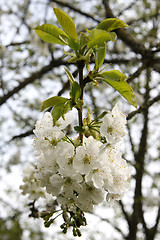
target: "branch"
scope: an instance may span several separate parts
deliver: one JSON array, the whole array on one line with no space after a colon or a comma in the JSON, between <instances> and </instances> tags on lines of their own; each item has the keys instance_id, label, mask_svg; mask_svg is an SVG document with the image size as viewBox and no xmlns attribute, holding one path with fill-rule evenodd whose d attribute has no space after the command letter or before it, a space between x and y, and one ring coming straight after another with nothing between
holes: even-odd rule
<instances>
[{"instance_id":1,"label":"branch","mask_svg":"<svg viewBox=\"0 0 160 240\"><path fill-rule=\"evenodd\" d=\"M141 43L139 42L129 34L126 30L122 29L118 29L114 31L116 32L118 37L126 44L136 53L138 53L142 55L144 59L145 58L148 57L149 59L152 58L153 52L145 48L145 46ZM106 17L109 18L115 18L109 5L109 0L103 0L103 2L106 12Z\"/></svg>"},{"instance_id":2,"label":"branch","mask_svg":"<svg viewBox=\"0 0 160 240\"><path fill-rule=\"evenodd\" d=\"M155 224L151 230L152 230L152 239L155 239L155 236L157 232L158 224L159 226L160 216L160 206L159 206L157 215Z\"/></svg>"},{"instance_id":3,"label":"branch","mask_svg":"<svg viewBox=\"0 0 160 240\"><path fill-rule=\"evenodd\" d=\"M62 65L67 65L70 63L66 62L65 62L60 59L52 61L48 64L48 65L41 68L42 69L38 71L33 73L32 74L30 77L24 79L24 81L22 82L16 87L10 91L2 97L1 96L0 103L0 107L3 104L11 97L15 94L19 92L22 89L29 84L34 82L36 79L40 79L42 76L50 71L54 68Z\"/></svg>"},{"instance_id":4,"label":"branch","mask_svg":"<svg viewBox=\"0 0 160 240\"><path fill-rule=\"evenodd\" d=\"M126 81L128 83L129 83L134 79L138 77L145 68L146 66L146 64L142 64L142 66L137 69L132 75L130 75Z\"/></svg>"},{"instance_id":5,"label":"branch","mask_svg":"<svg viewBox=\"0 0 160 240\"><path fill-rule=\"evenodd\" d=\"M59 0L52 0L54 1L50 0L48 1L53 2L59 4L61 6L66 7L84 16L93 20L94 21L98 22L99 24L100 21L92 16L92 15L86 13L81 11L81 10L74 7L72 7L74 6L67 3L58 1Z\"/></svg>"},{"instance_id":6,"label":"branch","mask_svg":"<svg viewBox=\"0 0 160 240\"><path fill-rule=\"evenodd\" d=\"M31 42L29 41L25 41L21 42L13 42L5 46L7 48L11 46L19 46L25 44L29 44Z\"/></svg>"},{"instance_id":7,"label":"branch","mask_svg":"<svg viewBox=\"0 0 160 240\"><path fill-rule=\"evenodd\" d=\"M135 157L135 146L133 142L132 135L131 137L131 132L129 124L127 123L128 134L131 147L132 152Z\"/></svg>"},{"instance_id":8,"label":"branch","mask_svg":"<svg viewBox=\"0 0 160 240\"><path fill-rule=\"evenodd\" d=\"M130 223L131 224L129 216L127 212L125 211L124 206L122 202L123 201L120 201L118 202L121 207L121 209L123 213L123 215L124 215L129 227L130 227Z\"/></svg>"},{"instance_id":9,"label":"branch","mask_svg":"<svg viewBox=\"0 0 160 240\"><path fill-rule=\"evenodd\" d=\"M24 133L22 133L18 135L13 136L11 140L8 142L12 142L10 141L14 140L18 138L21 138L29 136L33 134L33 129L29 130Z\"/></svg>"},{"instance_id":10,"label":"branch","mask_svg":"<svg viewBox=\"0 0 160 240\"><path fill-rule=\"evenodd\" d=\"M120 11L118 15L118 17L124 13L124 12L128 10L135 5L137 1L135 0L129 4L130 5Z\"/></svg>"},{"instance_id":11,"label":"branch","mask_svg":"<svg viewBox=\"0 0 160 240\"><path fill-rule=\"evenodd\" d=\"M142 193L142 181L145 168L145 157L147 149L147 141L148 131L149 117L149 113L148 106L143 112L143 116L144 120L143 127L140 139L139 147L137 152L135 155L135 168L136 172L135 177L135 182L136 180L134 195L133 212L131 218L131 225L130 230L129 237L133 236L133 239L136 239L137 227L138 223L140 222L142 223L145 235L147 237L149 232L144 218L144 214L143 210L142 201L143 194ZM146 88L145 97L145 102L148 102L150 90L149 84L150 78L150 69L147 69L146 74L146 85L145 90Z\"/></svg>"},{"instance_id":12,"label":"branch","mask_svg":"<svg viewBox=\"0 0 160 240\"><path fill-rule=\"evenodd\" d=\"M140 106L138 110L132 111L132 112L128 114L127 119L128 120L129 120L137 114L144 112L146 110L155 103L160 100L160 93L159 95L152 99L146 102Z\"/></svg>"},{"instance_id":13,"label":"branch","mask_svg":"<svg viewBox=\"0 0 160 240\"><path fill-rule=\"evenodd\" d=\"M111 226L115 228L114 229L122 235L123 239L125 239L125 237L126 237L122 231L122 229L117 226L116 226L107 219L106 218L102 218L102 217L95 213L94 212L94 216L96 216L100 218L100 220L104 221L111 225L113 225Z\"/></svg>"}]
</instances>

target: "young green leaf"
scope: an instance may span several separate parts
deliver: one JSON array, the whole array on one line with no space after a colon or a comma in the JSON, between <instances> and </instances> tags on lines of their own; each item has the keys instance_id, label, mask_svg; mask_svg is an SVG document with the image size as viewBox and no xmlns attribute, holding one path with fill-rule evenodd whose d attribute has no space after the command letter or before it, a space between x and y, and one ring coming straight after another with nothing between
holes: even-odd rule
<instances>
[{"instance_id":1,"label":"young green leaf","mask_svg":"<svg viewBox=\"0 0 160 240\"><path fill-rule=\"evenodd\" d=\"M75 80L73 76L68 69L64 68L68 77L69 80L72 86L74 84Z\"/></svg>"},{"instance_id":2,"label":"young green leaf","mask_svg":"<svg viewBox=\"0 0 160 240\"><path fill-rule=\"evenodd\" d=\"M105 115L109 113L109 111L107 110L104 111L97 117L98 118L94 120L97 121L98 121L98 120L103 118Z\"/></svg>"},{"instance_id":3,"label":"young green leaf","mask_svg":"<svg viewBox=\"0 0 160 240\"><path fill-rule=\"evenodd\" d=\"M40 26L39 26L34 29L36 33L43 41L51 43L64 45L68 44L65 42L68 41L68 37L67 34L57 27L51 24L44 24ZM64 39L65 41L62 40Z\"/></svg>"},{"instance_id":4,"label":"young green leaf","mask_svg":"<svg viewBox=\"0 0 160 240\"><path fill-rule=\"evenodd\" d=\"M101 74L101 76L105 78L106 79L116 81L125 81L126 77L127 76L118 70L109 70L111 71L106 71Z\"/></svg>"},{"instance_id":5,"label":"young green leaf","mask_svg":"<svg viewBox=\"0 0 160 240\"><path fill-rule=\"evenodd\" d=\"M68 52L63 49L63 53L68 56L75 57L77 56L73 53L69 52Z\"/></svg>"},{"instance_id":6,"label":"young green leaf","mask_svg":"<svg viewBox=\"0 0 160 240\"><path fill-rule=\"evenodd\" d=\"M129 26L127 25L121 20L117 18L109 18L102 21L102 22L98 24L97 29L107 30L105 31L109 32L112 31L118 28L122 28L127 27Z\"/></svg>"},{"instance_id":7,"label":"young green leaf","mask_svg":"<svg viewBox=\"0 0 160 240\"><path fill-rule=\"evenodd\" d=\"M63 29L67 34L69 36L77 40L77 34L75 24L71 17L63 11L61 9L53 7L53 9L58 21Z\"/></svg>"},{"instance_id":8,"label":"young green leaf","mask_svg":"<svg viewBox=\"0 0 160 240\"><path fill-rule=\"evenodd\" d=\"M83 130L81 126L76 126L74 127L75 131L79 132L83 132Z\"/></svg>"},{"instance_id":9,"label":"young green leaf","mask_svg":"<svg viewBox=\"0 0 160 240\"><path fill-rule=\"evenodd\" d=\"M87 47L87 44L89 40L89 38L85 33L81 32L80 35L80 49L83 49L86 45Z\"/></svg>"},{"instance_id":10,"label":"young green leaf","mask_svg":"<svg viewBox=\"0 0 160 240\"><path fill-rule=\"evenodd\" d=\"M81 94L81 88L79 84L75 81L72 86L71 92L71 96L74 102L76 103Z\"/></svg>"},{"instance_id":11,"label":"young green leaf","mask_svg":"<svg viewBox=\"0 0 160 240\"><path fill-rule=\"evenodd\" d=\"M73 50L77 52L80 48L79 44L74 38L70 37L69 38L68 43L69 47L73 49Z\"/></svg>"},{"instance_id":12,"label":"young green leaf","mask_svg":"<svg viewBox=\"0 0 160 240\"><path fill-rule=\"evenodd\" d=\"M95 57L95 61L96 69L100 68L104 61L106 53L106 42L104 42L97 44L97 45L95 49L95 55L94 53Z\"/></svg>"},{"instance_id":13,"label":"young green leaf","mask_svg":"<svg viewBox=\"0 0 160 240\"><path fill-rule=\"evenodd\" d=\"M52 107L58 104L67 102L69 100L66 98L58 96L53 96L55 97L52 97L46 100L42 103L41 111L45 110L47 108Z\"/></svg>"},{"instance_id":14,"label":"young green leaf","mask_svg":"<svg viewBox=\"0 0 160 240\"><path fill-rule=\"evenodd\" d=\"M55 106L53 109L51 113L52 113L53 121L55 126L57 120L62 116L62 118L64 114L68 112L67 111L71 109L72 108L71 105L71 100L66 99L68 100L65 102L60 103L56 105Z\"/></svg>"},{"instance_id":15,"label":"young green leaf","mask_svg":"<svg viewBox=\"0 0 160 240\"><path fill-rule=\"evenodd\" d=\"M103 42L110 41L110 40L114 41L116 36L116 34L114 33L107 33L106 31L99 29L94 29L90 31L89 36L89 40L90 40L87 45L89 49L90 48L94 46Z\"/></svg>"},{"instance_id":16,"label":"young green leaf","mask_svg":"<svg viewBox=\"0 0 160 240\"><path fill-rule=\"evenodd\" d=\"M96 79L102 80L106 82L116 90L128 101L135 107L137 108L137 104L135 95L133 90L124 79L124 75L125 76L123 73L119 74L121 73L117 70L112 70L114 71L118 71L118 74L112 75L111 75L107 77L107 72L99 75L103 78L99 79L101 78ZM118 79L119 76L119 81Z\"/></svg>"}]
</instances>

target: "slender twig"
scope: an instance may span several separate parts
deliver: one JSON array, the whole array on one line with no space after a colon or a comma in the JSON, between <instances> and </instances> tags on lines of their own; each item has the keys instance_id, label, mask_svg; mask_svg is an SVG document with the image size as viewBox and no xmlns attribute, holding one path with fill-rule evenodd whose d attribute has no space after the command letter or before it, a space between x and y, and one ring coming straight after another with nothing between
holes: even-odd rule
<instances>
[{"instance_id":1,"label":"slender twig","mask_svg":"<svg viewBox=\"0 0 160 240\"><path fill-rule=\"evenodd\" d=\"M122 236L124 240L126 236L125 235L122 231L123 230L114 224L116 223L112 223L106 218L104 218L95 213L94 212L94 216L100 217L98 218L102 221L104 221L113 226L117 232L119 232Z\"/></svg>"},{"instance_id":2,"label":"slender twig","mask_svg":"<svg viewBox=\"0 0 160 240\"><path fill-rule=\"evenodd\" d=\"M47 65L41 68L39 71L32 73L30 77L26 78L25 78L23 82L19 83L19 85L17 86L2 97L1 96L0 103L0 107L3 104L11 97L15 94L19 92L22 89L29 84L34 82L36 79L40 79L43 75L47 73L56 67L63 65L68 65L69 63L67 61L65 62L60 59L56 60L56 58L53 62L51 59L51 62Z\"/></svg>"},{"instance_id":3,"label":"slender twig","mask_svg":"<svg viewBox=\"0 0 160 240\"><path fill-rule=\"evenodd\" d=\"M79 83L81 87L81 91L80 100L84 101L83 100L84 88L83 71L84 65L84 61L81 61L77 62L77 63L79 75ZM83 107L81 106L79 110L78 108L78 112L79 126L82 127L83 125L83 119L82 115ZM79 133L79 139L81 142L82 144L83 140L83 135L81 131Z\"/></svg>"},{"instance_id":4,"label":"slender twig","mask_svg":"<svg viewBox=\"0 0 160 240\"><path fill-rule=\"evenodd\" d=\"M135 157L135 148L131 134L131 132L129 124L127 123L128 134L131 147L132 152Z\"/></svg>"},{"instance_id":5,"label":"slender twig","mask_svg":"<svg viewBox=\"0 0 160 240\"><path fill-rule=\"evenodd\" d=\"M159 95L154 98L146 102L140 106L138 110L132 111L132 112L128 114L127 119L128 120L129 120L135 116L136 115L143 112L155 103L159 101L160 99L160 95Z\"/></svg>"},{"instance_id":6,"label":"slender twig","mask_svg":"<svg viewBox=\"0 0 160 240\"><path fill-rule=\"evenodd\" d=\"M135 53L140 54L144 57L142 58L148 58L152 59L152 57L153 55L151 50L145 48L145 46L134 38L131 34L127 34L129 33L125 30L123 29L119 29L115 30L116 33L119 38L135 52ZM103 0L103 4L105 8L106 12L106 17L109 18L115 18L115 17L110 7L109 2L108 0Z\"/></svg>"},{"instance_id":7,"label":"slender twig","mask_svg":"<svg viewBox=\"0 0 160 240\"><path fill-rule=\"evenodd\" d=\"M155 224L151 230L152 230L152 239L154 239L157 232L157 230L160 220L160 206L159 206L156 219Z\"/></svg>"},{"instance_id":8,"label":"slender twig","mask_svg":"<svg viewBox=\"0 0 160 240\"><path fill-rule=\"evenodd\" d=\"M100 21L91 15L87 13L85 13L85 12L80 10L80 9L75 8L74 6L69 4L65 2L63 2L56 0L49 0L49 2L56 3L60 5L61 6L66 7L84 16L93 20L94 21L98 22L99 24Z\"/></svg>"},{"instance_id":9,"label":"slender twig","mask_svg":"<svg viewBox=\"0 0 160 240\"><path fill-rule=\"evenodd\" d=\"M146 65L145 64L141 64L143 65L137 69L132 75L130 75L126 81L128 83L132 82L131 81L139 76L140 76L141 72L146 68Z\"/></svg>"},{"instance_id":10,"label":"slender twig","mask_svg":"<svg viewBox=\"0 0 160 240\"><path fill-rule=\"evenodd\" d=\"M124 216L125 216L125 218L128 224L129 227L131 223L130 218L128 214L124 208L124 206L122 202L123 201L120 201L118 202L120 206Z\"/></svg>"},{"instance_id":11,"label":"slender twig","mask_svg":"<svg viewBox=\"0 0 160 240\"><path fill-rule=\"evenodd\" d=\"M24 133L22 133L18 135L13 136L11 140L8 142L12 142L11 141L16 139L25 137L29 136L33 134L33 129L32 129L30 130L29 130Z\"/></svg>"}]
</instances>

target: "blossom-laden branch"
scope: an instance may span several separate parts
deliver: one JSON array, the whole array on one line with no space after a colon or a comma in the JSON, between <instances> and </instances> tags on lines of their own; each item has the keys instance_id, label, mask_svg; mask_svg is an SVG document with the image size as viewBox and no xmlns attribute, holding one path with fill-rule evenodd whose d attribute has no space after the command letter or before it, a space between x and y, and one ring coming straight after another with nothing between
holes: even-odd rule
<instances>
[{"instance_id":1,"label":"blossom-laden branch","mask_svg":"<svg viewBox=\"0 0 160 240\"><path fill-rule=\"evenodd\" d=\"M40 215L44 220L44 226L49 227L58 216L62 215L64 222L61 226L63 233L66 233L68 228L72 226L74 236L81 236L79 228L87 223L83 213L92 211L94 206L102 202L106 199L111 203L115 200L120 200L129 188L129 182L131 175L132 169L122 157L118 143L122 140L126 133L126 116L122 110L122 103L118 102L111 111L106 111L101 114L96 119L92 119L91 112L88 108L87 118L83 118L85 86L90 83L98 86L97 81L104 81L116 90L129 102L136 107L136 99L133 90L126 81L126 76L118 70L105 71L100 69L104 61L106 53L106 42L115 40L115 34L111 31L119 28L128 27L124 22L118 19L107 19L98 24L97 28L80 34L80 38L78 39L75 23L67 14L60 9L53 7L54 12L62 29L50 24L44 24L35 28L35 32L44 41L56 44L67 45L71 48L72 52L63 51L65 55L69 56L68 63L77 63L79 81L65 68L66 73L69 80L70 86L69 98L58 96L54 96L44 101L41 110L50 109L52 112L46 112L41 120L37 121L34 132L35 136L34 145L37 155L39 159L35 165L35 171L31 170L24 178L25 185L20 186L24 194L29 193L31 200L48 195L56 197L58 204L60 205L59 214L53 218L54 211L46 212ZM74 107L78 113L78 126L74 126L74 137L67 134L66 127L73 124L72 117L72 110ZM92 56L95 62L94 67L91 69L90 65ZM83 74L84 67L88 73L84 78Z\"/></svg>"}]
</instances>

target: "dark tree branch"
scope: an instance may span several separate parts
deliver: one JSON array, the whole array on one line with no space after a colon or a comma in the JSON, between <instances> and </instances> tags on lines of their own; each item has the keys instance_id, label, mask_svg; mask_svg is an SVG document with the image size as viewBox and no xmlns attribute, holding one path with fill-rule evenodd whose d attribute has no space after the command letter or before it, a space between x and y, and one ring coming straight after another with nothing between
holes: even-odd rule
<instances>
[{"instance_id":1,"label":"dark tree branch","mask_svg":"<svg viewBox=\"0 0 160 240\"><path fill-rule=\"evenodd\" d=\"M150 228L151 234L150 240L154 239L152 240L156 239L155 238L156 233L157 235L157 230L160 220L160 206L159 206L156 219L154 227L151 229Z\"/></svg>"},{"instance_id":2,"label":"dark tree branch","mask_svg":"<svg viewBox=\"0 0 160 240\"><path fill-rule=\"evenodd\" d=\"M120 201L118 202L120 206L124 216L128 224L128 227L130 227L131 221L130 222L130 217L126 211L125 212L124 206L122 202L123 201Z\"/></svg>"},{"instance_id":3,"label":"dark tree branch","mask_svg":"<svg viewBox=\"0 0 160 240\"><path fill-rule=\"evenodd\" d=\"M159 101L160 99L160 95L157 95L156 97L146 102L140 106L138 110L132 111L132 112L128 114L127 119L128 120L129 120L135 116L136 115L140 113L142 113L155 103Z\"/></svg>"},{"instance_id":4,"label":"dark tree branch","mask_svg":"<svg viewBox=\"0 0 160 240\"><path fill-rule=\"evenodd\" d=\"M24 81L22 82L16 87L12 90L10 91L2 97L1 96L0 103L0 107L3 104L11 97L15 94L19 92L22 89L29 84L33 83L36 79L40 79L42 76L50 71L54 68L62 65L67 65L70 63L66 62L65 62L60 59L52 61L48 64L48 65L41 68L42 69L38 71L33 73L32 74L30 77L24 79Z\"/></svg>"},{"instance_id":5,"label":"dark tree branch","mask_svg":"<svg viewBox=\"0 0 160 240\"><path fill-rule=\"evenodd\" d=\"M139 76L140 76L141 72L146 68L146 65L145 64L141 64L143 65L137 69L132 75L130 75L126 81L128 83L132 82L131 81Z\"/></svg>"},{"instance_id":6,"label":"dark tree branch","mask_svg":"<svg viewBox=\"0 0 160 240\"><path fill-rule=\"evenodd\" d=\"M145 156L147 149L147 145L148 125L148 120L149 122L148 113L148 108L145 108L143 112L144 122L138 150L135 154L135 168L136 172L135 176L136 184L135 188L134 195L133 212L131 216L131 222L129 234L127 237L127 240L136 240L137 228L138 223L140 222L142 223L146 238L148 235L148 230L144 217L142 202L142 181L143 177L145 160ZM146 101L148 103L150 87L149 89L150 73L150 69L147 69L146 84L145 102Z\"/></svg>"},{"instance_id":7,"label":"dark tree branch","mask_svg":"<svg viewBox=\"0 0 160 240\"><path fill-rule=\"evenodd\" d=\"M94 216L95 216L99 217L101 221L104 221L113 226L117 232L119 232L122 236L124 240L125 238L125 236L123 232L122 233L122 229L117 226L113 223L112 223L106 218L104 218L95 213L94 212Z\"/></svg>"},{"instance_id":8,"label":"dark tree branch","mask_svg":"<svg viewBox=\"0 0 160 240\"><path fill-rule=\"evenodd\" d=\"M127 122L127 126L129 138L130 143L132 152L135 157L135 147L132 139L130 127L128 123Z\"/></svg>"},{"instance_id":9,"label":"dark tree branch","mask_svg":"<svg viewBox=\"0 0 160 240\"><path fill-rule=\"evenodd\" d=\"M7 48L11 46L18 46L26 44L29 44L31 42L29 41L25 41L21 42L13 42L5 46Z\"/></svg>"},{"instance_id":10,"label":"dark tree branch","mask_svg":"<svg viewBox=\"0 0 160 240\"><path fill-rule=\"evenodd\" d=\"M128 5L130 6L128 6L121 11L119 12L118 17L123 14L126 10L128 10L133 7L136 3L138 1L135 0Z\"/></svg>"},{"instance_id":11,"label":"dark tree branch","mask_svg":"<svg viewBox=\"0 0 160 240\"><path fill-rule=\"evenodd\" d=\"M66 7L84 16L93 20L94 21L99 23L100 21L91 15L84 12L79 9L75 8L74 6L69 4L65 2L63 2L56 0L49 0L49 2L51 2L59 4L61 6Z\"/></svg>"},{"instance_id":12,"label":"dark tree branch","mask_svg":"<svg viewBox=\"0 0 160 240\"><path fill-rule=\"evenodd\" d=\"M139 54L141 54L143 58L152 58L152 51L149 50L145 48L145 46L141 43L139 42L125 30L123 29L118 29L114 32L116 32L118 37L127 45L136 53ZM109 5L109 0L103 0L103 2L106 12L106 17L109 18L115 18L114 14L113 14L111 9Z\"/></svg>"},{"instance_id":13,"label":"dark tree branch","mask_svg":"<svg viewBox=\"0 0 160 240\"><path fill-rule=\"evenodd\" d=\"M16 139L25 137L29 136L33 134L33 129L29 130L24 133L22 133L18 135L13 136L11 140L8 142L10 142Z\"/></svg>"}]
</instances>

